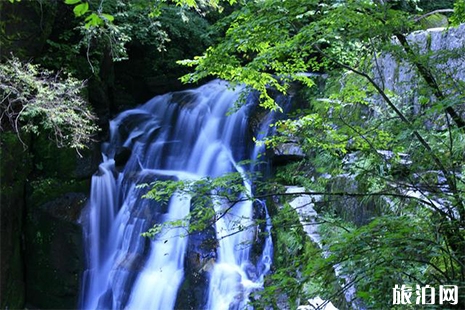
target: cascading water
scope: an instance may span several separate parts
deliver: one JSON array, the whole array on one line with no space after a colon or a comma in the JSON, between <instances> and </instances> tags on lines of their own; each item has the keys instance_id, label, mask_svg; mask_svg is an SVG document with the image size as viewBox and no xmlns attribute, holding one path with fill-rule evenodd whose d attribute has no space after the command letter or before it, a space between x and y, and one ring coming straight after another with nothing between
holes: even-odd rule
<instances>
[{"instance_id":1,"label":"cascading water","mask_svg":"<svg viewBox=\"0 0 465 310\"><path fill-rule=\"evenodd\" d=\"M156 97L144 105L122 113L110 123L110 142L103 146L104 161L92 180L91 199L81 219L85 230L85 239L87 246L87 269L84 273L80 305L84 309L171 309L178 308L201 309L241 309L246 306L251 292L262 287L264 275L269 271L272 253L272 244L269 232L271 224L264 203L245 200L232 206L220 200L213 204L218 213L231 209L216 221L211 233L206 232L196 233L186 236L182 227L164 229L159 238L149 239L140 236L156 223L185 218L191 210L193 197L183 197L175 194L166 205L142 197L146 190L136 185L151 182L158 179L192 180L208 177L216 177L232 172L240 172L244 177L245 195L250 195L253 190L249 180L245 179L246 169L237 163L255 157L259 152L253 145L249 131L248 120L252 104L246 104L231 115L227 114L239 98L239 91L232 91L224 82L214 81L198 89ZM257 208L266 220L261 230L268 233L262 240L260 254L252 254L250 244L257 239L259 225L253 225ZM206 249L201 250L199 244L212 238L216 240Z\"/></svg>"}]
</instances>

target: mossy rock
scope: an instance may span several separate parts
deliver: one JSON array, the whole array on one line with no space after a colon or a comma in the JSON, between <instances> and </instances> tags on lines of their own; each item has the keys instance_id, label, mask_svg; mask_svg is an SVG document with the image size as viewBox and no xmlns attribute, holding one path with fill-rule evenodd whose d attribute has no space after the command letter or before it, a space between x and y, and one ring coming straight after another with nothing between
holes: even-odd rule
<instances>
[{"instance_id":1,"label":"mossy rock","mask_svg":"<svg viewBox=\"0 0 465 310\"><path fill-rule=\"evenodd\" d=\"M325 199L318 207L331 212L339 216L344 220L352 223L358 226L364 225L370 222L374 218L381 215L385 207L385 203L378 197L365 197L341 196L336 199L332 196L326 196ZM363 192L361 184L355 179L349 176L344 175L340 175L329 185L328 192L339 192L344 191L350 193L358 193Z\"/></svg>"},{"instance_id":2,"label":"mossy rock","mask_svg":"<svg viewBox=\"0 0 465 310\"><path fill-rule=\"evenodd\" d=\"M74 192L89 193L91 177L98 167L101 158L96 155L98 153L97 146L92 145L90 149L82 151L82 158L74 149L58 148L50 141L45 137L40 136L34 138L31 149L32 172L29 176L28 189L28 205L34 208L53 200L69 192Z\"/></svg>"},{"instance_id":3,"label":"mossy rock","mask_svg":"<svg viewBox=\"0 0 465 310\"><path fill-rule=\"evenodd\" d=\"M82 273L84 264L84 252L81 226L76 221L87 199L86 195L77 193L69 193L30 212L27 217L27 223L25 231L26 241L26 254L25 261L27 272L26 276L27 290L27 302L36 307L47 309L76 309L78 302L78 294L80 290L80 277Z\"/></svg>"},{"instance_id":4,"label":"mossy rock","mask_svg":"<svg viewBox=\"0 0 465 310\"><path fill-rule=\"evenodd\" d=\"M16 135L8 132L3 132L0 136L0 215L0 253L1 257L0 272L0 308L5 309L19 309L24 307L25 297L24 268L22 263L23 259L22 246L22 237L23 221L25 209L25 197L24 185L31 170L30 157Z\"/></svg>"},{"instance_id":5,"label":"mossy rock","mask_svg":"<svg viewBox=\"0 0 465 310\"><path fill-rule=\"evenodd\" d=\"M420 23L423 29L437 28L444 27L448 27L449 25L448 19L445 15L439 14L433 14L421 20Z\"/></svg>"}]
</instances>

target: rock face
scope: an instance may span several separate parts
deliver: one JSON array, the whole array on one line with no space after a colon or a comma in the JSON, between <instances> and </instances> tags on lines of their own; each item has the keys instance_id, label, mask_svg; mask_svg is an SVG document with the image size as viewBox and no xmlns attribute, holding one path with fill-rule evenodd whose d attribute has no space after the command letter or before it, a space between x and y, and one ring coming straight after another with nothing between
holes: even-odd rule
<instances>
[{"instance_id":1,"label":"rock face","mask_svg":"<svg viewBox=\"0 0 465 310\"><path fill-rule=\"evenodd\" d=\"M318 226L316 223L317 212L314 209L315 202L321 200L322 196L299 195L291 201L289 203L296 211L299 216L299 219L302 225L305 232L310 238L313 242L321 246L320 241L320 237L318 231ZM294 193L305 192L305 188L303 187L289 186L286 191L286 193Z\"/></svg>"},{"instance_id":2,"label":"rock face","mask_svg":"<svg viewBox=\"0 0 465 310\"><path fill-rule=\"evenodd\" d=\"M80 226L76 221L86 197L86 194L74 194L69 192L87 192L87 180L91 175L93 156L88 155L86 163L78 161L74 151L57 150L41 140L33 140L25 135L22 140L30 147L26 150L15 134L3 132L0 137L1 152L0 157L1 186L0 191L0 230L0 309L22 309L26 304L48 308L75 308L78 291L78 267L82 262L80 256L82 250Z\"/></svg>"},{"instance_id":3,"label":"rock face","mask_svg":"<svg viewBox=\"0 0 465 310\"><path fill-rule=\"evenodd\" d=\"M305 154L297 142L286 142L288 143L283 143L279 145L273 149L273 155L272 159L273 161L273 165L277 166L295 161L303 160L306 156Z\"/></svg>"},{"instance_id":4,"label":"rock face","mask_svg":"<svg viewBox=\"0 0 465 310\"><path fill-rule=\"evenodd\" d=\"M368 224L373 218L381 215L383 209L387 203L372 197L368 197L361 199L358 197L343 196L336 199L330 196L324 198L328 200L321 203L323 208L331 210L347 221L359 226ZM329 183L329 192L340 192L344 191L350 193L359 193L363 191L355 178L348 175L338 175L330 185Z\"/></svg>"},{"instance_id":5,"label":"rock face","mask_svg":"<svg viewBox=\"0 0 465 310\"><path fill-rule=\"evenodd\" d=\"M41 3L41 10L37 10L37 4L32 1L25 1L19 5L14 4L9 1L0 1L0 8L1 14L0 18L3 22L7 21L4 25L2 37L0 42L2 47L0 50L0 57L8 57L10 53L14 52L15 56L27 58L37 56L43 49L47 40L51 33L58 5L58 1L48 1Z\"/></svg>"},{"instance_id":6,"label":"rock face","mask_svg":"<svg viewBox=\"0 0 465 310\"><path fill-rule=\"evenodd\" d=\"M406 37L414 52L418 52L422 55L428 55L426 63L427 67L431 69L440 87L444 92L451 88L450 82L453 80L465 81L465 23L456 28L434 28L423 31L414 32ZM415 67L409 64L403 63L399 63L392 55L386 54L376 59L374 70L376 81L381 85L384 90L392 91L399 99L401 103L410 107L414 113L418 113L421 108L421 99L432 99L433 94L419 94L419 84L424 82L417 73ZM382 98L376 98L377 101L382 102Z\"/></svg>"},{"instance_id":7,"label":"rock face","mask_svg":"<svg viewBox=\"0 0 465 310\"><path fill-rule=\"evenodd\" d=\"M80 276L83 269L84 261L81 226L76 221L87 199L85 194L69 193L30 212L26 224L25 236L26 244L25 258L26 274L26 286L27 302L36 307L47 309L72 309L77 307L78 301L78 294L80 287Z\"/></svg>"},{"instance_id":8,"label":"rock face","mask_svg":"<svg viewBox=\"0 0 465 310\"><path fill-rule=\"evenodd\" d=\"M313 195L313 196L301 194L289 201L289 205L297 212L299 219L304 231L311 241L320 248L322 248L320 235L318 229L317 217L318 215L314 208L316 202L322 199L322 195ZM297 308L299 310L313 309L334 310L339 310L330 302L324 302L318 295ZM361 309L354 303L355 290L351 284L346 290L344 295L346 299L340 298L336 298L333 301L337 302L341 308ZM286 192L287 193L301 193L306 191L304 187L288 186ZM347 277L341 276L338 271L335 265L335 275L340 278L341 281L348 283ZM323 250L322 255L327 255Z\"/></svg>"},{"instance_id":9,"label":"rock face","mask_svg":"<svg viewBox=\"0 0 465 310\"><path fill-rule=\"evenodd\" d=\"M24 221L24 214L26 206L25 199L25 188L24 184L31 167L28 155L23 152L23 147L19 142L14 134L2 133L0 137L0 216L1 223L0 226L0 309L16 309L23 308L25 299L25 290L23 260L23 256L22 233Z\"/></svg>"}]
</instances>

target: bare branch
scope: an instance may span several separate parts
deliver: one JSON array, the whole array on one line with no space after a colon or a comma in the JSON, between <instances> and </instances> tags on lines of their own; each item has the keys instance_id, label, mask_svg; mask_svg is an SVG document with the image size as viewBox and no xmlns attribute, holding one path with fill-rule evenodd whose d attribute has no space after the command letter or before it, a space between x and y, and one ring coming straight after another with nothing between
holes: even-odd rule
<instances>
[{"instance_id":1,"label":"bare branch","mask_svg":"<svg viewBox=\"0 0 465 310\"><path fill-rule=\"evenodd\" d=\"M417 22L418 22L423 19L429 16L440 13L452 13L455 11L452 9L439 9L414 18L414 21Z\"/></svg>"}]
</instances>

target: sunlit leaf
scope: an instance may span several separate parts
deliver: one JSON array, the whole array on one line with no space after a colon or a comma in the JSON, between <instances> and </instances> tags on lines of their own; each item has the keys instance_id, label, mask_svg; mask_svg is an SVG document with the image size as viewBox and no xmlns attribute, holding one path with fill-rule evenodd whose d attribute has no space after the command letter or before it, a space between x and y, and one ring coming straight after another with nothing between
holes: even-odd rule
<instances>
[{"instance_id":1,"label":"sunlit leaf","mask_svg":"<svg viewBox=\"0 0 465 310\"><path fill-rule=\"evenodd\" d=\"M82 16L83 15L87 12L89 8L89 3L88 5L87 1L76 6L73 10L74 13L76 17Z\"/></svg>"}]
</instances>

